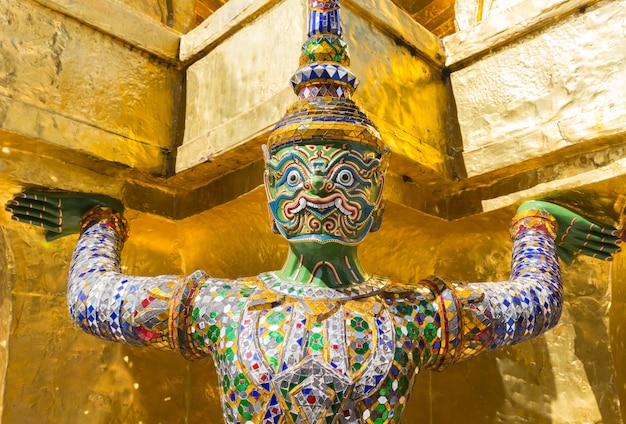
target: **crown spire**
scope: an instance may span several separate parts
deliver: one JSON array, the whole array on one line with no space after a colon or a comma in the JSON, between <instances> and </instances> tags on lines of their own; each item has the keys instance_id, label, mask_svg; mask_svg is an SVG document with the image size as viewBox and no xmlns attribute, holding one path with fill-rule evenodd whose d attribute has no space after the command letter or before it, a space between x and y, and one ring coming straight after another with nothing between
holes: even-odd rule
<instances>
[{"instance_id":1,"label":"crown spire","mask_svg":"<svg viewBox=\"0 0 626 424\"><path fill-rule=\"evenodd\" d=\"M352 100L352 96L358 85L358 79L348 67L350 62L347 46L342 38L339 0L309 0L308 37L302 47L300 66L293 75L291 83L298 100L290 107L271 133L268 142L271 151L283 146L305 141L321 142L326 141L340 141L355 142L369 145L382 152L386 149L377 128Z\"/></svg>"}]
</instances>

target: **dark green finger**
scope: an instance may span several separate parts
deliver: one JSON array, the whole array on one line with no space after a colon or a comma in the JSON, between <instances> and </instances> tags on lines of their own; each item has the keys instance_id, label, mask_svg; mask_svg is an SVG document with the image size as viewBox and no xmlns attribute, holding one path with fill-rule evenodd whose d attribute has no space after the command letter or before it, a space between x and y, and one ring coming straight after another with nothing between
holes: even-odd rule
<instances>
[{"instance_id":1,"label":"dark green finger","mask_svg":"<svg viewBox=\"0 0 626 424\"><path fill-rule=\"evenodd\" d=\"M48 211L54 214L61 214L61 209L55 204L42 201L38 200L22 198L16 198L9 202L8 207L14 209L17 207L30 209L44 212Z\"/></svg>"},{"instance_id":2,"label":"dark green finger","mask_svg":"<svg viewBox=\"0 0 626 424\"><path fill-rule=\"evenodd\" d=\"M51 193L29 192L23 192L25 193L20 193L17 197L28 200L32 200L41 202L49 204L57 207L61 207L61 198L50 194Z\"/></svg>"},{"instance_id":3,"label":"dark green finger","mask_svg":"<svg viewBox=\"0 0 626 424\"><path fill-rule=\"evenodd\" d=\"M12 219L15 221L40 227L50 231L57 232L62 232L62 227L57 224L51 223L42 219L26 216L19 216L13 215Z\"/></svg>"},{"instance_id":4,"label":"dark green finger","mask_svg":"<svg viewBox=\"0 0 626 424\"><path fill-rule=\"evenodd\" d=\"M617 236L618 232L615 228L609 227L604 227L593 223L583 218L574 218L570 223L570 227L584 231L615 236Z\"/></svg>"},{"instance_id":5,"label":"dark green finger","mask_svg":"<svg viewBox=\"0 0 626 424\"><path fill-rule=\"evenodd\" d=\"M578 240L586 241L590 241L610 244L621 243L621 240L617 237L611 235L592 233L574 228L569 232L568 237Z\"/></svg>"},{"instance_id":6,"label":"dark green finger","mask_svg":"<svg viewBox=\"0 0 626 424\"><path fill-rule=\"evenodd\" d=\"M617 253L621 251L620 247L614 244L606 244L594 242L586 240L587 241L583 241L574 243L570 240L570 246L575 249L584 249L582 248L588 249L599 252Z\"/></svg>"},{"instance_id":7,"label":"dark green finger","mask_svg":"<svg viewBox=\"0 0 626 424\"><path fill-rule=\"evenodd\" d=\"M585 255L595 258L607 261L611 261L613 260L612 255L611 253L598 251L591 249L587 248L583 248L578 250L578 252Z\"/></svg>"},{"instance_id":8,"label":"dark green finger","mask_svg":"<svg viewBox=\"0 0 626 424\"><path fill-rule=\"evenodd\" d=\"M27 223L31 223L35 225L48 229L62 228L62 222L59 223L60 219L49 218L45 216L39 217L40 216L19 214L13 213L13 218L20 222Z\"/></svg>"},{"instance_id":9,"label":"dark green finger","mask_svg":"<svg viewBox=\"0 0 626 424\"><path fill-rule=\"evenodd\" d=\"M54 224L61 225L62 223L62 219L60 215L46 211L18 206L14 206L12 207L6 208L6 210L16 216L21 217L31 217L40 219L45 220Z\"/></svg>"}]
</instances>

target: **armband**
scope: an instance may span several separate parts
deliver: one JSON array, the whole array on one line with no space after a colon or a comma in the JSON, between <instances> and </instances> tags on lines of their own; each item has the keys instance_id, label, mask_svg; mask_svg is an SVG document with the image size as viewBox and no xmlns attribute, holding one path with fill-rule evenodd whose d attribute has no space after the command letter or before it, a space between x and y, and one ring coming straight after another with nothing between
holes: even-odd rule
<instances>
[{"instance_id":1,"label":"armband","mask_svg":"<svg viewBox=\"0 0 626 424\"><path fill-rule=\"evenodd\" d=\"M431 276L421 281L432 293L435 297L429 300L438 303L442 329L445 330L440 333L440 343L439 356L432 366L432 370L442 371L458 361L459 354L461 353L463 344L463 321L461 317L462 309L462 304L454 284L441 279L435 276Z\"/></svg>"},{"instance_id":2,"label":"armband","mask_svg":"<svg viewBox=\"0 0 626 424\"><path fill-rule=\"evenodd\" d=\"M556 219L545 210L528 210L517 214L516 214L512 220L510 227L510 233L511 239L515 239L519 234L534 228L542 229L550 235L553 239L556 238L558 227Z\"/></svg>"},{"instance_id":3,"label":"armband","mask_svg":"<svg viewBox=\"0 0 626 424\"><path fill-rule=\"evenodd\" d=\"M81 217L80 228L80 234L84 233L88 228L97 223L102 223L115 231L122 243L125 242L128 238L129 231L127 222L121 214L113 211L111 208L98 205L96 205Z\"/></svg>"}]
</instances>

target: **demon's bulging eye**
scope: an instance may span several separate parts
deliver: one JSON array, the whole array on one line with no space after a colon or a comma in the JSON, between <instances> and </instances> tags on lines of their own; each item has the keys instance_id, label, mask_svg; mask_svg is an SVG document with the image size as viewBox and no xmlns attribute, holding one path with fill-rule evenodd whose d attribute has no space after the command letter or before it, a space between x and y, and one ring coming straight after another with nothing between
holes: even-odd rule
<instances>
[{"instance_id":1,"label":"demon's bulging eye","mask_svg":"<svg viewBox=\"0 0 626 424\"><path fill-rule=\"evenodd\" d=\"M353 184L355 179L353 174L352 171L348 170L349 169L344 169L337 173L336 180L336 182L344 186L350 187Z\"/></svg>"},{"instance_id":2,"label":"demon's bulging eye","mask_svg":"<svg viewBox=\"0 0 626 424\"><path fill-rule=\"evenodd\" d=\"M287 174L285 179L286 185L290 188L294 188L299 185L302 181L302 177L300 173L300 172L295 169L291 169Z\"/></svg>"}]
</instances>

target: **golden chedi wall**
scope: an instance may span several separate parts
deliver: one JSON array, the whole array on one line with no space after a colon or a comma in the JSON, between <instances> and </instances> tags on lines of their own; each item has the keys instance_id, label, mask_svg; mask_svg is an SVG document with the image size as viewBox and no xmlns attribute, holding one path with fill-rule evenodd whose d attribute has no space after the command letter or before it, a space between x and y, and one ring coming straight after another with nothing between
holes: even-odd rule
<instances>
[{"instance_id":1,"label":"golden chedi wall","mask_svg":"<svg viewBox=\"0 0 626 424\"><path fill-rule=\"evenodd\" d=\"M132 232L123 254L123 271L132 275L187 274L201 268L217 278L247 276L280 267L287 247L279 236L271 234L261 181L260 144L294 98L288 87L304 32L305 5L297 1L230 1L191 32L194 2L172 2L177 9L168 9L166 2L30 0L0 3L0 50L0 197L3 202L26 186L104 193L125 200ZM382 230L366 238L361 253L367 270L409 283L434 273L448 279L495 281L507 278L510 264L509 220L520 200L544 196L591 212L607 224L618 225L626 195L623 84L624 1L586 1L508 2L456 1L457 33L439 40L393 3L345 0L343 17L355 72L362 81L358 100L369 112L394 150L386 196L388 200ZM222 422L215 372L211 361L189 362L177 355L104 342L81 333L70 321L65 300L66 275L76 236L46 243L40 230L11 222L7 213L0 215L0 403L2 422L39 423L189 423ZM626 257L622 253L612 264L580 259L564 270L565 306L561 323L541 338L452 367L442 373L423 373L417 379L406 422L531 423L621 423L626 412L626 359L625 350ZM601 51L589 66L587 52ZM571 33L581 36L572 46Z\"/></svg>"}]
</instances>

